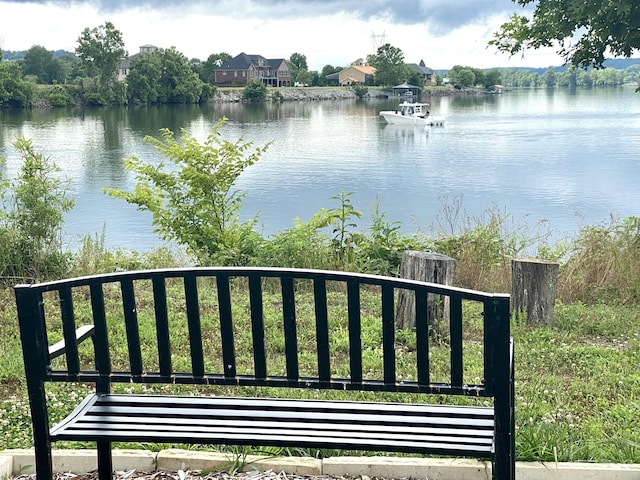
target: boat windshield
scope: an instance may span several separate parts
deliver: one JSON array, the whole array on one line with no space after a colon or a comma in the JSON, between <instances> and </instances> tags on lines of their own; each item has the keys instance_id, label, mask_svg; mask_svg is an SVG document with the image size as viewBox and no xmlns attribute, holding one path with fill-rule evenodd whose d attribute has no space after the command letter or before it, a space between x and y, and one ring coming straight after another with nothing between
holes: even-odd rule
<instances>
[{"instance_id":1,"label":"boat windshield","mask_svg":"<svg viewBox=\"0 0 640 480\"><path fill-rule=\"evenodd\" d=\"M406 103L400 105L401 113L404 115L416 115L423 116L429 111L427 110L428 104L410 104Z\"/></svg>"}]
</instances>

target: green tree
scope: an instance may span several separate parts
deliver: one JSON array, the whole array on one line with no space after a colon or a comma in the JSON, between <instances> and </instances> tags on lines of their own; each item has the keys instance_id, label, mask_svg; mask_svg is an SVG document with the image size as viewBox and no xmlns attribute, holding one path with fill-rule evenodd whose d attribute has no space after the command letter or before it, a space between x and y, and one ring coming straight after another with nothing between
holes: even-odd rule
<instances>
[{"instance_id":1,"label":"green tree","mask_svg":"<svg viewBox=\"0 0 640 480\"><path fill-rule=\"evenodd\" d=\"M291 73L291 78L298 82L301 81L297 79L298 72L303 70L307 71L308 69L306 56L302 54L298 53L292 53L288 61L287 62L289 66Z\"/></svg>"},{"instance_id":2,"label":"green tree","mask_svg":"<svg viewBox=\"0 0 640 480\"><path fill-rule=\"evenodd\" d=\"M206 61L202 63L200 73L200 77L203 82L208 83L212 83L214 79L214 71L218 68L225 62L232 59L231 55L222 51L221 53L209 55Z\"/></svg>"},{"instance_id":3,"label":"green tree","mask_svg":"<svg viewBox=\"0 0 640 480\"><path fill-rule=\"evenodd\" d=\"M303 70L298 70L295 80L298 83L304 85L311 85L313 81L313 74L307 70L305 69L301 69Z\"/></svg>"},{"instance_id":4,"label":"green tree","mask_svg":"<svg viewBox=\"0 0 640 480\"><path fill-rule=\"evenodd\" d=\"M573 87L577 86L577 76L578 68L572 65L563 72L559 74L556 74L556 84L560 86L567 87Z\"/></svg>"},{"instance_id":5,"label":"green tree","mask_svg":"<svg viewBox=\"0 0 640 480\"><path fill-rule=\"evenodd\" d=\"M471 68L465 68L460 70L458 74L456 83L463 87L473 87L476 83L475 78L475 74Z\"/></svg>"},{"instance_id":6,"label":"green tree","mask_svg":"<svg viewBox=\"0 0 640 480\"><path fill-rule=\"evenodd\" d=\"M264 102L267 97L267 87L261 80L257 79L251 79L247 84L247 85L243 91L243 99L250 102L255 103Z\"/></svg>"},{"instance_id":7,"label":"green tree","mask_svg":"<svg viewBox=\"0 0 640 480\"><path fill-rule=\"evenodd\" d=\"M126 81L128 87L127 92L129 103L185 103L190 104L199 102L203 94L203 84L198 74L194 72L188 59L173 47L169 49L158 49L152 52L136 57L132 62L129 74Z\"/></svg>"},{"instance_id":8,"label":"green tree","mask_svg":"<svg viewBox=\"0 0 640 480\"><path fill-rule=\"evenodd\" d=\"M501 51L513 55L524 52L527 48L555 47L559 54L563 56L567 62L577 66L585 67L592 66L601 67L605 59L605 53L615 56L631 57L634 52L640 48L640 3L635 0L598 1L590 0L511 0L523 7L536 5L531 17L513 13L508 22L503 24L489 43Z\"/></svg>"},{"instance_id":9,"label":"green tree","mask_svg":"<svg viewBox=\"0 0 640 480\"><path fill-rule=\"evenodd\" d=\"M159 102L159 89L161 74L161 58L155 51L147 54L137 56L132 60L129 73L126 78L128 102L133 103L154 104Z\"/></svg>"},{"instance_id":10,"label":"green tree","mask_svg":"<svg viewBox=\"0 0 640 480\"><path fill-rule=\"evenodd\" d=\"M126 56L122 34L112 23L107 21L104 25L92 29L86 28L83 31L77 41L78 45L76 49L76 53L80 58L89 73L98 77L103 95L116 79L117 67L120 60Z\"/></svg>"},{"instance_id":11,"label":"green tree","mask_svg":"<svg viewBox=\"0 0 640 480\"><path fill-rule=\"evenodd\" d=\"M425 80L424 76L421 73L414 70L410 70L410 72L407 78L407 82L412 85L414 85L420 88L420 89L424 88Z\"/></svg>"},{"instance_id":12,"label":"green tree","mask_svg":"<svg viewBox=\"0 0 640 480\"><path fill-rule=\"evenodd\" d=\"M544 74L542 79L546 87L554 87L556 84L556 74L554 69L551 65L550 67L548 67Z\"/></svg>"},{"instance_id":13,"label":"green tree","mask_svg":"<svg viewBox=\"0 0 640 480\"><path fill-rule=\"evenodd\" d=\"M455 65L449 70L448 75L450 82L461 87L473 87L476 83L476 76L472 68L464 66L459 65Z\"/></svg>"},{"instance_id":14,"label":"green tree","mask_svg":"<svg viewBox=\"0 0 640 480\"><path fill-rule=\"evenodd\" d=\"M21 154L23 161L18 178L10 182L2 180L0 196L4 207L0 216L1 221L0 232L0 259L3 276L14 276L40 279L64 273L68 265L69 257L62 252L62 230L64 214L72 208L75 202L67 197L68 181L60 178L60 169L46 157L35 151L30 140L19 137L12 145Z\"/></svg>"},{"instance_id":15,"label":"green tree","mask_svg":"<svg viewBox=\"0 0 640 480\"><path fill-rule=\"evenodd\" d=\"M178 141L173 132L166 129L161 130L161 138L145 137L145 141L150 143L169 160L170 165L146 163L133 156L125 160L127 169L135 174L136 182L134 193L110 188L106 193L117 198L121 198L143 210L151 211L154 230L165 240L174 241L186 247L189 253L193 254L200 264L247 264L252 242L258 241L253 230L255 220L240 222L238 214L244 194L233 188L235 181L245 169L256 162L267 149L268 145L250 150L254 144L239 139L236 143L221 139L220 131L226 120L222 119L202 145L193 136L184 131Z\"/></svg>"},{"instance_id":16,"label":"green tree","mask_svg":"<svg viewBox=\"0 0 640 480\"><path fill-rule=\"evenodd\" d=\"M48 84L52 83L52 66L54 62L53 53L42 46L34 45L26 52L23 61L22 70L24 75L32 75L36 77L39 83Z\"/></svg>"},{"instance_id":17,"label":"green tree","mask_svg":"<svg viewBox=\"0 0 640 480\"><path fill-rule=\"evenodd\" d=\"M322 69L318 77L318 83L317 81L318 86L323 86L327 85L327 76L337 73L343 69L340 67L335 67L327 63Z\"/></svg>"},{"instance_id":18,"label":"green tree","mask_svg":"<svg viewBox=\"0 0 640 480\"><path fill-rule=\"evenodd\" d=\"M471 68L471 69L474 74L474 86L479 85L486 86L486 74L484 70L479 68Z\"/></svg>"},{"instance_id":19,"label":"green tree","mask_svg":"<svg viewBox=\"0 0 640 480\"><path fill-rule=\"evenodd\" d=\"M391 86L406 82L409 75L409 69L405 64L403 52L398 48L387 43L377 49L377 53L368 57L369 64L376 68L375 78L378 85Z\"/></svg>"},{"instance_id":20,"label":"green tree","mask_svg":"<svg viewBox=\"0 0 640 480\"><path fill-rule=\"evenodd\" d=\"M488 87L495 85L498 85L502 83L502 75L499 69L494 68L487 71L485 73L483 86Z\"/></svg>"},{"instance_id":21,"label":"green tree","mask_svg":"<svg viewBox=\"0 0 640 480\"><path fill-rule=\"evenodd\" d=\"M200 97L202 93L202 82L199 77L191 68L188 60L186 56L176 50L174 46L169 49L159 49L151 53L160 56L160 62L161 74L158 88L159 94L159 99L161 103L196 103L200 101Z\"/></svg>"},{"instance_id":22,"label":"green tree","mask_svg":"<svg viewBox=\"0 0 640 480\"><path fill-rule=\"evenodd\" d=\"M34 94L35 86L34 84L23 79L21 68L18 62L14 61L3 62L0 62L0 107L27 107L31 106Z\"/></svg>"}]
</instances>

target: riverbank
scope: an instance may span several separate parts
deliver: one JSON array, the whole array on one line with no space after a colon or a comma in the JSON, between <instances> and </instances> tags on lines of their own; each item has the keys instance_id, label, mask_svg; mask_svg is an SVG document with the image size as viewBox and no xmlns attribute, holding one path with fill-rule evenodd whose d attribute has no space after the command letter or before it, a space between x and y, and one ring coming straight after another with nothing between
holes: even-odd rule
<instances>
[{"instance_id":1,"label":"riverbank","mask_svg":"<svg viewBox=\"0 0 640 480\"><path fill-rule=\"evenodd\" d=\"M341 87L329 88L325 87L319 88L307 87L309 88L287 88L273 89L269 91L269 95L273 95L275 91L282 101L306 101L337 100L356 99L357 97L354 91L349 87ZM433 87L424 90L423 95L434 96L451 96L474 95L485 94L485 90L475 88L457 90L453 88ZM235 89L217 89L213 100L216 102L241 102L243 95L243 88ZM368 97L391 97L394 93L376 88L370 88L367 94Z\"/></svg>"}]
</instances>

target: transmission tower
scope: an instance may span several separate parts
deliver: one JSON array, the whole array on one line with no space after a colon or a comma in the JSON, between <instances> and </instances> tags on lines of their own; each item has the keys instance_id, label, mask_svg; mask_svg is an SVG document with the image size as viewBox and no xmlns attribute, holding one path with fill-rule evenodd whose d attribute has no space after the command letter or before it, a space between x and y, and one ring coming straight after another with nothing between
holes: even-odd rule
<instances>
[{"instance_id":1,"label":"transmission tower","mask_svg":"<svg viewBox=\"0 0 640 480\"><path fill-rule=\"evenodd\" d=\"M376 50L387 43L387 36L385 31L381 34L376 34L372 31L371 37L371 41L374 48Z\"/></svg>"}]
</instances>

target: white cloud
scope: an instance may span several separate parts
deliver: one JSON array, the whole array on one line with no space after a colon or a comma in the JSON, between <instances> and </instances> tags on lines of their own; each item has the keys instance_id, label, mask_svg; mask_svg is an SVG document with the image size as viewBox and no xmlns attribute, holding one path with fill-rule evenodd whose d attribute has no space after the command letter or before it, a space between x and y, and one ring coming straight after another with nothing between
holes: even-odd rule
<instances>
[{"instance_id":1,"label":"white cloud","mask_svg":"<svg viewBox=\"0 0 640 480\"><path fill-rule=\"evenodd\" d=\"M510 58L486 47L491 35L507 18L508 12L517 9L506 0L493 0L480 9L471 0L427 1L404 0L393 2L373 0L365 4L353 1L306 2L289 0L260 2L233 0L207 4L195 2L156 3L156 8L139 2L136 7L124 7L123 3L62 3L0 2L0 48L7 50L25 50L34 45L41 45L50 50L63 49L73 51L77 45L77 38L86 27L93 28L110 21L122 32L126 48L130 54L136 53L141 45L152 44L162 48L174 47L190 58L206 59L212 53L226 52L234 56L242 52L263 55L270 58L287 58L294 52L305 54L310 70L320 70L324 65L343 66L376 51L371 35L384 35L387 42L403 51L407 63L423 61L434 69L447 69L457 64L483 68L498 66L524 66L543 67L562 64L562 60L552 52L528 52L524 58ZM464 21L453 22L453 13L463 11Z\"/></svg>"}]
</instances>

